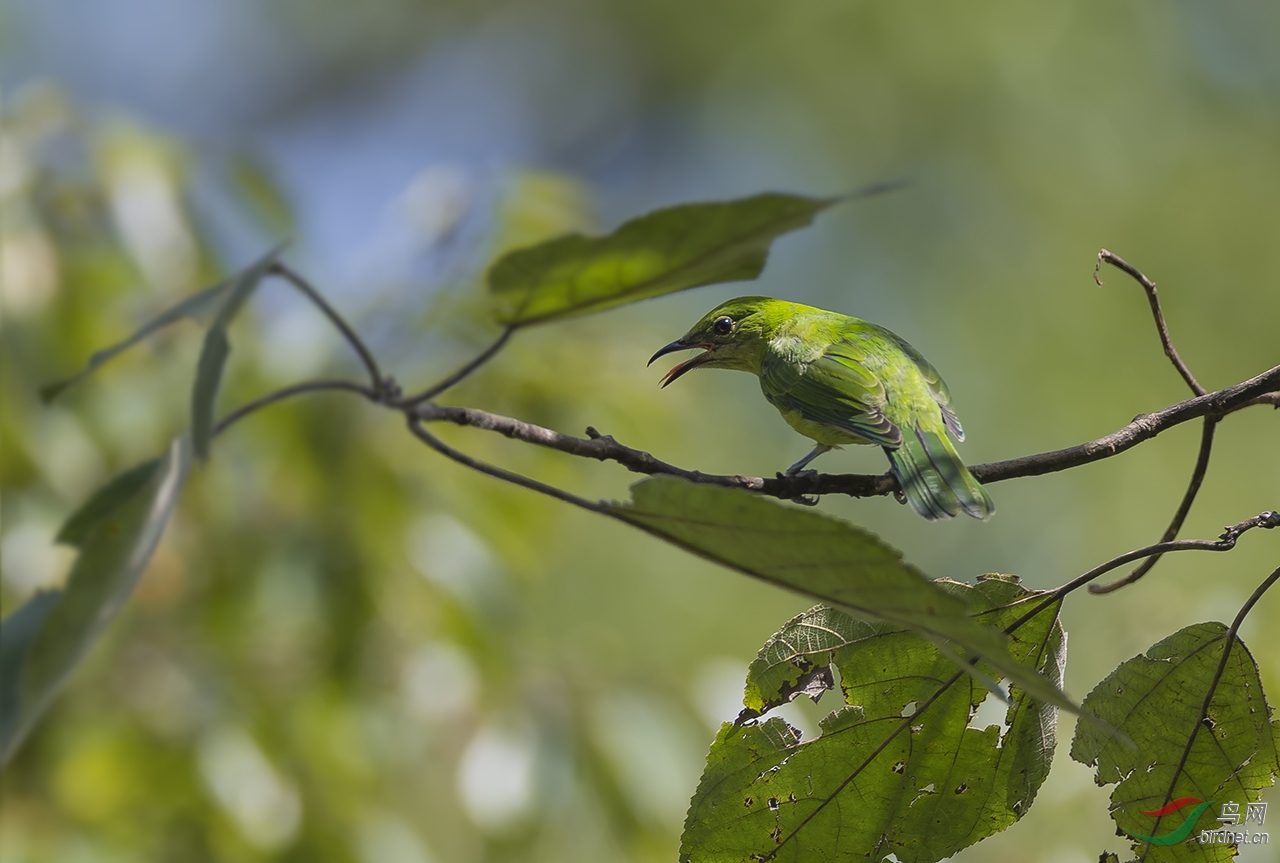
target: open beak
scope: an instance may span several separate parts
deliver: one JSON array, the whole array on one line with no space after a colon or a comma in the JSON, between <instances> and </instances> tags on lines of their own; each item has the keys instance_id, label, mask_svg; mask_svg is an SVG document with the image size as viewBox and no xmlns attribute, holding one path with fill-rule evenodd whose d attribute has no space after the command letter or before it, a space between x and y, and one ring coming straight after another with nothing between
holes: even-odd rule
<instances>
[{"instance_id":1,"label":"open beak","mask_svg":"<svg viewBox=\"0 0 1280 863\"><path fill-rule=\"evenodd\" d=\"M711 345L686 342L684 337L668 344L657 351L650 359L647 365L651 365L654 361L663 356L675 352L693 349L703 349L704 353L699 354L677 365L664 375L660 384L664 388L688 371L710 360L713 355Z\"/></svg>"}]
</instances>

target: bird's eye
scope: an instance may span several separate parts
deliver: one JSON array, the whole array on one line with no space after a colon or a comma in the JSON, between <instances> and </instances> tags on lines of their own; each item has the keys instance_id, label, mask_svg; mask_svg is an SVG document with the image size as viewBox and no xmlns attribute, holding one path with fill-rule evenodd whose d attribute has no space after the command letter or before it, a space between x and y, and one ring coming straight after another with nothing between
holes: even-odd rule
<instances>
[{"instance_id":1,"label":"bird's eye","mask_svg":"<svg viewBox=\"0 0 1280 863\"><path fill-rule=\"evenodd\" d=\"M717 319L713 324L713 329L716 334L723 335L728 335L733 331L734 323L732 319L726 316Z\"/></svg>"}]
</instances>

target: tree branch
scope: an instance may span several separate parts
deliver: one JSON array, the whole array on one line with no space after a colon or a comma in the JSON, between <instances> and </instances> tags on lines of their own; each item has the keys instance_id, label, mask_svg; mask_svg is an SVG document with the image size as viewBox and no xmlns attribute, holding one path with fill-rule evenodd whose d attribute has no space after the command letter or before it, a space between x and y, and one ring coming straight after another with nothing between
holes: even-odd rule
<instances>
[{"instance_id":1,"label":"tree branch","mask_svg":"<svg viewBox=\"0 0 1280 863\"><path fill-rule=\"evenodd\" d=\"M856 498L888 495L899 488L892 475L823 474L807 476L765 478L752 476L707 474L682 468L663 461L646 452L623 445L610 436L588 429L588 439L574 437L516 419L472 408L443 406L428 403L412 408L413 415L424 422L443 421L497 432L505 436L577 456L614 461L637 473L676 475L693 482L741 488L788 501L809 494L845 494ZM1220 417L1253 404L1270 403L1256 398L1280 386L1280 365L1241 384L1191 399L1150 414L1141 415L1126 426L1099 439L1070 448L970 467L975 477L985 483L1056 472L1114 456L1174 426L1204 416Z\"/></svg>"}]
</instances>

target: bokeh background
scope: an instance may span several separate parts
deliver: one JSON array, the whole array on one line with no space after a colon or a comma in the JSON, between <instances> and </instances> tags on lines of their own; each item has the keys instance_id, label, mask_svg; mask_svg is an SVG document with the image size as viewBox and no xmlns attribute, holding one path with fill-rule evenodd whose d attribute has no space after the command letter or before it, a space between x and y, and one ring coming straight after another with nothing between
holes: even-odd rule
<instances>
[{"instance_id":1,"label":"bokeh background","mask_svg":"<svg viewBox=\"0 0 1280 863\"><path fill-rule=\"evenodd\" d=\"M1207 387L1231 385L1279 363L1280 6L1255 2L876 4L856 0L599 3L590 2L14 0L0 12L2 274L2 597L6 611L66 575L72 552L50 544L61 519L112 473L155 454L184 427L199 328L178 325L47 408L35 392L167 304L292 237L288 259L330 295L407 386L424 385L493 339L482 292L484 266L500 250L572 229L605 229L654 206L775 189L823 194L902 177L911 188L824 214L813 229L782 240L759 284L718 286L527 332L449 398L577 433L589 424L678 464L715 472L772 473L807 451L743 374L700 372L661 392L645 359L716 302L740 293L767 293L860 315L903 333L946 374L969 435L963 454L976 463L1079 443L1187 395L1159 348L1141 290L1117 271L1090 278L1099 247L1119 252L1158 281L1177 345ZM342 395L320 395L259 414L225 437L185 491L176 518L134 598L4 775L0 854L3 863L107 861L669 861L713 731L737 711L745 667L765 638L808 602L708 565L632 531L468 472L415 444L395 418ZM1200 436L1192 423L1111 461L991 488L1000 512L990 523L928 524L889 500L824 500L823 508L877 531L929 574L963 579L998 570L1046 588L1159 535L1181 496ZM1169 557L1142 583L1110 597L1075 596L1067 606L1069 692L1079 698L1118 663L1188 623L1229 618L1280 558L1276 537L1252 534L1232 554ZM306 376L358 374L356 362L316 313L283 285L268 285L235 329L225 407ZM1038 804L1019 825L958 855L957 860L1081 863L1121 847L1089 771L1068 759L1064 742ZM1280 414L1257 407L1227 420L1186 535L1203 537L1280 502ZM465 450L594 497L625 497L631 474L466 430L445 430ZM1275 700L1280 697L1280 595L1261 601L1243 631ZM884 457L869 449L823 456L824 470L882 471ZM810 733L828 702L788 709Z\"/></svg>"}]
</instances>

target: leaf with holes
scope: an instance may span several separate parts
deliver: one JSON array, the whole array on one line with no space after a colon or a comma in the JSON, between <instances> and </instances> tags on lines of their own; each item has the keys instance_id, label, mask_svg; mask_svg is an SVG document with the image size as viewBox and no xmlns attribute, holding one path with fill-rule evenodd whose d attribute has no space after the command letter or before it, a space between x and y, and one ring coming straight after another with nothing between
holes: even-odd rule
<instances>
[{"instance_id":1,"label":"leaf with holes","mask_svg":"<svg viewBox=\"0 0 1280 863\"><path fill-rule=\"evenodd\" d=\"M126 602L155 549L177 499L190 462L188 442L176 440L165 457L121 474L96 494L67 523L59 537L80 549L64 589L40 593L4 620L0 628L0 761L7 761L44 710L48 707L82 657Z\"/></svg>"},{"instance_id":2,"label":"leaf with holes","mask_svg":"<svg viewBox=\"0 0 1280 863\"><path fill-rule=\"evenodd\" d=\"M1014 685L1003 725L974 725L976 710L990 695L927 639L895 625L859 621L835 609L819 606L792 620L763 647L748 673L744 712L736 723L725 723L712 746L681 837L682 861L803 860L866 861L897 854L897 859L933 863L1010 826L1028 810L1049 770L1055 745L1057 711ZM1015 623L1046 594L1025 590L1013 576L988 575L973 586L943 581L939 589L965 602L975 622L997 634ZM807 742L781 718L750 718L792 697L798 680L813 679L817 671L838 672L845 705L822 720L820 737ZM1065 660L1065 635L1057 619L1057 604L1047 605L1020 625L1011 634L1011 654L1060 686Z\"/></svg>"},{"instance_id":3,"label":"leaf with holes","mask_svg":"<svg viewBox=\"0 0 1280 863\"><path fill-rule=\"evenodd\" d=\"M1041 700L1072 710L1079 710L1054 683L1011 656L1003 633L980 625L968 616L964 597L944 590L902 559L901 553L870 533L841 520L734 489L695 484L671 477L654 477L632 486L633 503L609 505L610 514L691 552L735 570L838 607L860 617L888 622L920 633L934 640L967 671L990 681L981 669L964 660L974 656Z\"/></svg>"},{"instance_id":4,"label":"leaf with holes","mask_svg":"<svg viewBox=\"0 0 1280 863\"><path fill-rule=\"evenodd\" d=\"M755 279L763 269L771 244L778 236L808 225L816 215L834 204L894 189L901 184L884 182L844 196L825 198L769 193L726 202L686 204L658 210L627 222L610 234L596 238L573 234L509 253L498 260L489 271L488 282L496 319L507 326L515 327L602 310L703 285Z\"/></svg>"},{"instance_id":5,"label":"leaf with holes","mask_svg":"<svg viewBox=\"0 0 1280 863\"><path fill-rule=\"evenodd\" d=\"M1137 747L1131 750L1084 724L1078 725L1070 754L1076 760L1095 768L1098 784L1117 784L1111 795L1111 814L1118 827L1136 838L1131 849L1145 863L1230 860L1236 855L1233 844L1206 845L1196 841L1201 830L1218 829L1222 803L1235 804L1242 816L1280 771L1277 741L1280 729L1265 698L1255 661L1241 641L1235 640L1223 662L1228 627L1215 621L1188 626L1120 665L1086 697L1083 707L1126 733Z\"/></svg>"}]
</instances>

